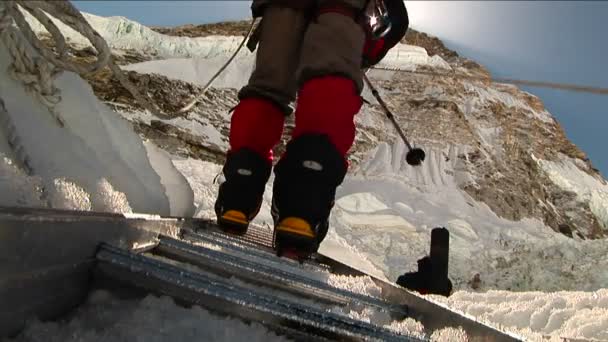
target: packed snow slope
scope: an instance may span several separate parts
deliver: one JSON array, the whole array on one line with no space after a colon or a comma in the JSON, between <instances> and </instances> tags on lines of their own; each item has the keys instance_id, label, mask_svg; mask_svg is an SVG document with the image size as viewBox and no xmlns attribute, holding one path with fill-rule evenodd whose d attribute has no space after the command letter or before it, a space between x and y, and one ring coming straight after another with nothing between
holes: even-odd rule
<instances>
[{"instance_id":1,"label":"packed snow slope","mask_svg":"<svg viewBox=\"0 0 608 342\"><path fill-rule=\"evenodd\" d=\"M608 339L608 303L605 290L608 286L608 247L603 238L606 234L608 187L583 153L566 138L562 129L537 97L507 85L419 75L379 70L369 73L413 142L427 151L427 159L420 168L412 168L404 162L405 149L377 105L366 106L357 117L357 140L351 156L353 168L339 191L330 234L321 251L352 265L377 272L391 281L404 272L415 269L416 260L427 253L431 228L445 225L451 233L450 275L458 291L445 303L480 318L514 329L528 329L553 336ZM184 206L191 195L199 216L213 216L212 207L217 187L213 180L220 170L219 164L183 158L195 154L194 146L213 144L215 150L227 147L228 108L234 103L235 89L217 89L188 117L161 121L138 109L132 101L119 102L123 115L151 139L173 154L171 164L163 152L137 141L131 130L107 107L99 103L81 79L69 72L57 79L67 102L60 110L80 119L59 130L38 103L25 101L22 86L2 72L2 92L22 101L4 99L7 105L0 145L6 158L0 164L0 190L13 194L2 199L16 205L48 205L54 193L61 193L60 200L104 196L120 198L121 210L168 212L171 205ZM124 18L87 17L119 55L127 49L140 53L148 62L129 66L136 80L146 71L166 76L147 75L148 86L173 84L176 89L190 89L188 81L200 84L216 70L212 67L230 55L241 37L176 38L156 33ZM452 54L429 56L426 48L403 44L394 49L383 64L386 68L488 75L482 67ZM221 87L240 88L245 82L252 65L252 55L245 51L223 77ZM131 184L142 184L153 200L138 202ZM258 223L270 223L268 187ZM33 174L26 175L21 164L24 152L32 162ZM584 291L588 292L509 292L505 291ZM189 50L197 58L187 59ZM100 204L90 208L104 210ZM71 43L80 43L76 35Z\"/></svg>"}]
</instances>

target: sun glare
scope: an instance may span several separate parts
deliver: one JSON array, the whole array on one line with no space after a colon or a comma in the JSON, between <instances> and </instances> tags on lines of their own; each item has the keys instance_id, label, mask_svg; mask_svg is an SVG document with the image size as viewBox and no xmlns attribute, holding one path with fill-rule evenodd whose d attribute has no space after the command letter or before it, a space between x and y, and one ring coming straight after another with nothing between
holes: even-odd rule
<instances>
[{"instance_id":1,"label":"sun glare","mask_svg":"<svg viewBox=\"0 0 608 342\"><path fill-rule=\"evenodd\" d=\"M377 17L375 15L371 15L369 21L370 19L370 25L373 26L377 23Z\"/></svg>"}]
</instances>

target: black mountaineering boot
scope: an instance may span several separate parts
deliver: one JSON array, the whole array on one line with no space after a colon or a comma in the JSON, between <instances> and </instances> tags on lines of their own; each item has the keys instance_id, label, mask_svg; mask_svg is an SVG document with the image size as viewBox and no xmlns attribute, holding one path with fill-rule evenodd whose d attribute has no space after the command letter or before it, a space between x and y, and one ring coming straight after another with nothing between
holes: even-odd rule
<instances>
[{"instance_id":1,"label":"black mountaineering boot","mask_svg":"<svg viewBox=\"0 0 608 342\"><path fill-rule=\"evenodd\" d=\"M329 225L329 216L334 204L336 189L342 182L348 169L343 157L325 135L309 134L293 139L287 146L286 152L275 167L275 178L273 188L272 213L275 225L274 236L274 246L278 255L294 256L301 261L316 251L327 233Z\"/></svg>"},{"instance_id":2,"label":"black mountaineering boot","mask_svg":"<svg viewBox=\"0 0 608 342\"><path fill-rule=\"evenodd\" d=\"M244 148L234 152L230 152L224 165L223 170L226 181L220 185L217 199L215 205L215 209L218 225L225 231L236 234L245 234L250 223L259 211L261 206L266 183L270 175L271 169L271 164L254 151Z\"/></svg>"}]
</instances>

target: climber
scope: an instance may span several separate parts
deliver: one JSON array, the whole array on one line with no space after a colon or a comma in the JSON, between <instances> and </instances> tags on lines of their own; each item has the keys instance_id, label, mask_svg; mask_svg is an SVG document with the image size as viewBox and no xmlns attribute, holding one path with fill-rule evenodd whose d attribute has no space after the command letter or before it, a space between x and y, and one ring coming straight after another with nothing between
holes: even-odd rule
<instances>
[{"instance_id":1,"label":"climber","mask_svg":"<svg viewBox=\"0 0 608 342\"><path fill-rule=\"evenodd\" d=\"M404 36L408 26L407 12L403 0L340 0L253 0L252 7L253 17L263 17L248 45L254 49L257 45L256 66L247 84L238 94L240 101L232 114L229 139L230 147L223 169L225 180L220 186L215 206L219 226L226 231L243 235L260 208L265 187L271 173L273 158L272 148L278 144L282 135L285 117L292 112L290 104L297 97L295 113L295 128L284 153L274 168L275 177L273 186L272 213L275 227L274 244L279 255L285 250L290 249L307 254L315 252L327 233L329 217L334 201L336 189L343 181L348 167L346 156L355 138L354 117L362 106L363 70L379 62L394 45Z\"/></svg>"}]
</instances>

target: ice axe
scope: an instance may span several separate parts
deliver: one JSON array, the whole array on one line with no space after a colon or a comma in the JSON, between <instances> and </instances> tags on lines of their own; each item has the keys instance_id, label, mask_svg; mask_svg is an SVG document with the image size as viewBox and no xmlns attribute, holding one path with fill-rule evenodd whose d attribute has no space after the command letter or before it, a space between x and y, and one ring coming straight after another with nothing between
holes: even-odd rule
<instances>
[{"instance_id":1,"label":"ice axe","mask_svg":"<svg viewBox=\"0 0 608 342\"><path fill-rule=\"evenodd\" d=\"M369 87L373 95L377 100L380 104L384 111L386 115L390 120L399 134L408 149L406 156L406 160L409 165L413 165L415 166L420 165L425 158L425 152L420 148L416 148L412 147L391 111L390 111L377 90L373 85L365 73L363 76L366 83Z\"/></svg>"}]
</instances>

